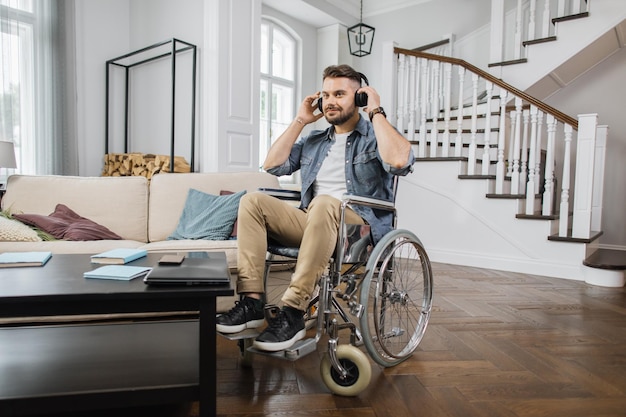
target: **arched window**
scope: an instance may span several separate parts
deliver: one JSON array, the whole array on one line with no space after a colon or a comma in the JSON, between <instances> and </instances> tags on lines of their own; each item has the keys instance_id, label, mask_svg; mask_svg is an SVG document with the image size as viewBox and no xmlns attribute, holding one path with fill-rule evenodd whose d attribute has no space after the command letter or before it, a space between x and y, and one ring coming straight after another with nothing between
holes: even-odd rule
<instances>
[{"instance_id":1,"label":"arched window","mask_svg":"<svg viewBox=\"0 0 626 417\"><path fill-rule=\"evenodd\" d=\"M262 19L261 25L260 94L260 145L259 152L260 164L262 164L273 141L284 131L294 118L296 113L297 83L299 73L298 64L298 41L286 30L275 22L268 19Z\"/></svg>"}]
</instances>

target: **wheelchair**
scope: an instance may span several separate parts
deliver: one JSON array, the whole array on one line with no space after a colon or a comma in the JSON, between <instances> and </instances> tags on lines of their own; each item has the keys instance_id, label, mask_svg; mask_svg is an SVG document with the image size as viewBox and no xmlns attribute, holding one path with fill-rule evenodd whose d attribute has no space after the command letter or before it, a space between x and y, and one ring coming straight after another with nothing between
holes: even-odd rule
<instances>
[{"instance_id":1,"label":"wheelchair","mask_svg":"<svg viewBox=\"0 0 626 417\"><path fill-rule=\"evenodd\" d=\"M260 332L251 328L235 334L220 334L229 339L238 341L244 365L250 365L254 353L293 361L317 350L317 345L323 336L328 339L328 348L321 361L320 371L323 382L335 395L356 396L369 385L371 378L371 364L361 347L363 346L373 361L383 367L394 366L409 358L417 348L425 333L431 312L433 292L433 274L428 256L418 237L408 230L396 229L396 211L394 203L366 197L345 195L341 205L341 219L335 252L319 281L316 294L311 300L305 315L307 330L316 329L314 337L307 337L281 352L267 352L254 349L253 342ZM368 225L353 225L344 223L345 211L349 205L361 205L392 212L394 228L373 247ZM298 255L298 248L285 247L269 242L265 267L264 285L274 265L295 265ZM349 343L340 344L340 333L349 332ZM266 314L275 307L266 306Z\"/></svg>"}]
</instances>

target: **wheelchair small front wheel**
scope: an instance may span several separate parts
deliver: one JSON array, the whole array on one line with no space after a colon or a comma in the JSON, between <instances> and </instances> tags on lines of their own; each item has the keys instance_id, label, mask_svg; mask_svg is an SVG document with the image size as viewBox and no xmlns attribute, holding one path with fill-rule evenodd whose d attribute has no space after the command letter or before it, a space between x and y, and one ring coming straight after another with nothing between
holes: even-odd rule
<instances>
[{"instance_id":1,"label":"wheelchair small front wheel","mask_svg":"<svg viewBox=\"0 0 626 417\"><path fill-rule=\"evenodd\" d=\"M344 378L334 369L330 360L328 353L324 354L321 364L320 370L322 379L326 386L335 394L345 396L355 396L362 392L369 384L371 379L371 365L366 354L353 345L338 345L336 355L342 367L347 370L348 375Z\"/></svg>"},{"instance_id":2,"label":"wheelchair small front wheel","mask_svg":"<svg viewBox=\"0 0 626 417\"><path fill-rule=\"evenodd\" d=\"M360 300L364 313L360 319L360 327L365 345L373 360L384 367L394 366L411 356L424 336L431 312L433 288L433 279L431 265L426 252L420 241L412 232L405 230L394 230L385 235L375 246L366 266L366 273L361 287Z\"/></svg>"}]
</instances>

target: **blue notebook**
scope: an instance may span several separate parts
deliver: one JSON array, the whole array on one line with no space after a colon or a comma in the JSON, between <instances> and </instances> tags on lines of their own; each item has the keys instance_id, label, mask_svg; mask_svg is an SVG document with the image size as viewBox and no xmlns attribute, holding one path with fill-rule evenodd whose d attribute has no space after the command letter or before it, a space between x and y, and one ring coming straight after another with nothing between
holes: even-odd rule
<instances>
[{"instance_id":1,"label":"blue notebook","mask_svg":"<svg viewBox=\"0 0 626 417\"><path fill-rule=\"evenodd\" d=\"M85 278L118 280L124 280L128 281L136 278L143 277L151 271L151 267L120 265L105 265L90 271L88 271L83 274Z\"/></svg>"},{"instance_id":2,"label":"blue notebook","mask_svg":"<svg viewBox=\"0 0 626 417\"><path fill-rule=\"evenodd\" d=\"M52 253L48 251L39 252L35 251L29 252L7 252L0 254L0 267L19 267L38 266L42 266L46 264L48 260L52 257Z\"/></svg>"},{"instance_id":3,"label":"blue notebook","mask_svg":"<svg viewBox=\"0 0 626 417\"><path fill-rule=\"evenodd\" d=\"M94 255L91 256L91 262L99 264L125 264L135 260L147 256L147 251L142 249L128 248L117 248Z\"/></svg>"}]
</instances>

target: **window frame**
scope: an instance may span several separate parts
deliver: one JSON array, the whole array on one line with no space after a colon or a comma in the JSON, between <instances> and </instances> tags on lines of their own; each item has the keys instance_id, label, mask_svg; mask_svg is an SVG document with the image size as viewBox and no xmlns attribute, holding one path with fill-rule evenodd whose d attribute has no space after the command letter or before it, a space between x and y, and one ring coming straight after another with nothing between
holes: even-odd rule
<instances>
[{"instance_id":1,"label":"window frame","mask_svg":"<svg viewBox=\"0 0 626 417\"><path fill-rule=\"evenodd\" d=\"M301 61L300 56L302 45L300 38L285 24L273 18L266 16L261 17L261 32L264 26L268 28L267 33L266 48L268 52L265 56L267 61L263 62L264 55L261 51L259 70L261 86L266 83L267 87L264 91L267 93L265 106L263 106L263 98L264 89L260 86L260 93L259 98L260 102L259 113L260 118L259 129L259 162L261 166L273 142L286 128L283 123L278 123L272 119L272 112L277 109L273 105L275 86L290 88L292 92L292 104L290 122L296 117L301 95ZM292 80L272 74L274 61L272 54L274 34L278 31L293 42L292 61ZM279 178L281 183L295 183L293 176ZM264 65L267 69L267 73L263 72ZM273 131L276 137L272 138ZM263 41L263 35L260 40Z\"/></svg>"}]
</instances>

